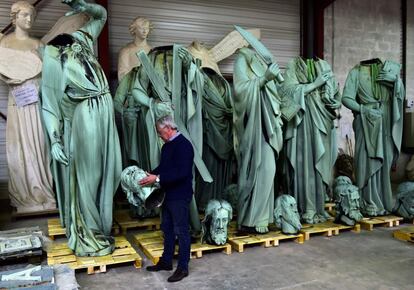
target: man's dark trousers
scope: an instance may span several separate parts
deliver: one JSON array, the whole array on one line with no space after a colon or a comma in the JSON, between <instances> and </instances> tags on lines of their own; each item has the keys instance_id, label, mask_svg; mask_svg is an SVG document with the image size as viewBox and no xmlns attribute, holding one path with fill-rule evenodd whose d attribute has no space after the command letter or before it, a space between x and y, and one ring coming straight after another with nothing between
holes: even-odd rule
<instances>
[{"instance_id":1,"label":"man's dark trousers","mask_svg":"<svg viewBox=\"0 0 414 290\"><path fill-rule=\"evenodd\" d=\"M169 200L163 202L162 209L162 219L161 228L164 234L164 251L161 260L171 266L174 253L175 245L175 238L177 235L179 246L179 258L177 268L188 272L188 265L190 257L191 240L189 222L189 207L190 201L184 200Z\"/></svg>"}]
</instances>

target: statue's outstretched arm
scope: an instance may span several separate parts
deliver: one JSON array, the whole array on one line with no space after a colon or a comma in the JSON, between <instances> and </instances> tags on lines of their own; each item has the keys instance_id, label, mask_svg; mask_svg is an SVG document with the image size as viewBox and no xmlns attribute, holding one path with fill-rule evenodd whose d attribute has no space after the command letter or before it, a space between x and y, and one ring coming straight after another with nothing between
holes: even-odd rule
<instances>
[{"instance_id":1,"label":"statue's outstretched arm","mask_svg":"<svg viewBox=\"0 0 414 290\"><path fill-rule=\"evenodd\" d=\"M89 15L92 18L80 29L86 32L91 35L94 41L98 38L106 22L107 18L107 13L105 9L101 6L97 4L88 3L83 0L63 0L62 2L72 7L73 11L68 13L69 15L78 13L83 12Z\"/></svg>"}]
</instances>

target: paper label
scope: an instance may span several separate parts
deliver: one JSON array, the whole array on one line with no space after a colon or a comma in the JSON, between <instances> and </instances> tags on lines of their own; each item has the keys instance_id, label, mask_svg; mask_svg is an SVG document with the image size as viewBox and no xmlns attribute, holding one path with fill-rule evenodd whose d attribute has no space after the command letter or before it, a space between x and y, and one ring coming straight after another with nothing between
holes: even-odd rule
<instances>
[{"instance_id":1,"label":"paper label","mask_svg":"<svg viewBox=\"0 0 414 290\"><path fill-rule=\"evenodd\" d=\"M30 104L34 103L38 101L38 91L36 87L33 83L27 83L29 84L24 84L16 87L12 89L12 95L14 96L16 104L19 107L23 107Z\"/></svg>"}]
</instances>

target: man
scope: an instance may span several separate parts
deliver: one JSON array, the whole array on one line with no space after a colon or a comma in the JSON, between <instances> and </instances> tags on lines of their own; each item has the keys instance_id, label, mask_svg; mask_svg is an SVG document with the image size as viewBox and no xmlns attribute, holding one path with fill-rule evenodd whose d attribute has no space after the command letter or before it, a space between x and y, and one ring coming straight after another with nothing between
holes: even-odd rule
<instances>
[{"instance_id":1,"label":"man","mask_svg":"<svg viewBox=\"0 0 414 290\"><path fill-rule=\"evenodd\" d=\"M190 253L191 241L189 227L189 207L193 192L192 186L193 174L192 175L194 153L192 145L181 133L177 131L177 127L171 116L164 116L156 122L156 129L160 137L165 143L161 150L161 157L159 166L139 182L141 186L151 185L159 181L161 188L165 190L166 194L162 209L162 221L161 228L164 234L164 251L162 256L157 264L146 268L149 271L172 270L172 259L174 254L175 242L175 238L177 235L179 246L179 258L177 268L173 275L168 278L168 282L174 282L179 281L188 276L188 264L190 257Z\"/></svg>"}]
</instances>

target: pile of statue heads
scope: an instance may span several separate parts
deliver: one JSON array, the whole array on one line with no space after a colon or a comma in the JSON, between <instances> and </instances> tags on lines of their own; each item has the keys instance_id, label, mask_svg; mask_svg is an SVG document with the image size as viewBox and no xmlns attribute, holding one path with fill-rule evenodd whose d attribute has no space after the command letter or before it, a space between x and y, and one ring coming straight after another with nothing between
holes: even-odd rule
<instances>
[{"instance_id":1,"label":"pile of statue heads","mask_svg":"<svg viewBox=\"0 0 414 290\"><path fill-rule=\"evenodd\" d=\"M159 212L159 208L151 209L147 209L145 206L145 202L152 192L158 188L157 186L143 187L139 185L139 181L145 177L146 177L145 171L140 168L136 166L129 166L122 171L121 178L121 186L122 190L126 193L128 201L132 206L132 213L134 217L142 218L156 216Z\"/></svg>"},{"instance_id":2,"label":"pile of statue heads","mask_svg":"<svg viewBox=\"0 0 414 290\"><path fill-rule=\"evenodd\" d=\"M334 184L334 197L336 205L336 218L335 222L339 222L348 225L353 226L358 221L362 220L363 217L360 211L360 200L359 189L354 185L349 177L345 176L340 176L335 179Z\"/></svg>"},{"instance_id":3,"label":"pile of statue heads","mask_svg":"<svg viewBox=\"0 0 414 290\"><path fill-rule=\"evenodd\" d=\"M401 183L398 187L396 198L396 203L393 209L393 212L400 216L401 216L407 219L413 219L414 217L414 182L410 181L409 181Z\"/></svg>"},{"instance_id":4,"label":"pile of statue heads","mask_svg":"<svg viewBox=\"0 0 414 290\"><path fill-rule=\"evenodd\" d=\"M227 201L223 200L215 200L213 199L208 202L205 212L205 217L202 223L202 231L201 242L206 243L220 245L224 245L227 240L227 227L232 218L232 207Z\"/></svg>"},{"instance_id":5,"label":"pile of statue heads","mask_svg":"<svg viewBox=\"0 0 414 290\"><path fill-rule=\"evenodd\" d=\"M298 210L297 204L295 198L290 195L285 194L280 196L276 199L275 204L274 217L276 226L281 229L282 232L286 234L297 234L302 227L300 220L300 216Z\"/></svg>"}]
</instances>

